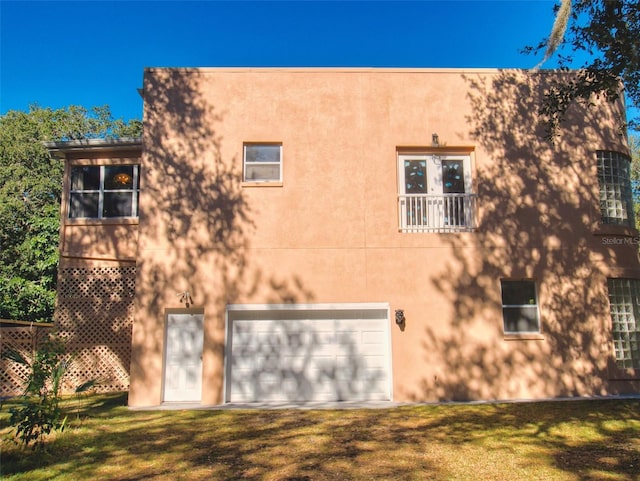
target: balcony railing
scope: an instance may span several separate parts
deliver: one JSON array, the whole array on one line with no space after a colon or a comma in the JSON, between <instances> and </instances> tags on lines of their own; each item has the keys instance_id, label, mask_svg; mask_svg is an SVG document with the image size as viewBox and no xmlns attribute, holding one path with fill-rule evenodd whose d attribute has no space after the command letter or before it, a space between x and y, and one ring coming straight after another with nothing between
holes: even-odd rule
<instances>
[{"instance_id":1,"label":"balcony railing","mask_svg":"<svg viewBox=\"0 0 640 481\"><path fill-rule=\"evenodd\" d=\"M398 199L400 231L405 232L461 232L475 230L476 194L442 194L438 195L426 194L399 194Z\"/></svg>"}]
</instances>

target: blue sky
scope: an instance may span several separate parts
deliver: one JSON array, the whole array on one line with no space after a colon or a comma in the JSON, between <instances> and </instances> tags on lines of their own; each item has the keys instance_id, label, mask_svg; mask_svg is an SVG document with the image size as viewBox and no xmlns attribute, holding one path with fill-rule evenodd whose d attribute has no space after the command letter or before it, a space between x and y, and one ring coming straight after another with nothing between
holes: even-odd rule
<instances>
[{"instance_id":1,"label":"blue sky","mask_svg":"<svg viewBox=\"0 0 640 481\"><path fill-rule=\"evenodd\" d=\"M27 110L31 103L54 108L75 104L87 107L108 104L117 118L142 118L142 102L136 90L142 85L143 68L162 66L244 66L467 67L533 67L539 59L519 53L525 45L536 43L548 34L553 22L553 1L541 0L464 1L458 0L406 2L334 1L261 2L171 1L110 1L46 2L0 0L0 114L12 110Z\"/></svg>"}]
</instances>

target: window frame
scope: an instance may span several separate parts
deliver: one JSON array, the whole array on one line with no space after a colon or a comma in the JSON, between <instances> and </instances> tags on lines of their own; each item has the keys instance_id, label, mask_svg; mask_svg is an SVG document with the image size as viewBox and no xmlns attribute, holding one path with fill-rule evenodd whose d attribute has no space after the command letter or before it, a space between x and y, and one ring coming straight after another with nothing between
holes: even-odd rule
<instances>
[{"instance_id":1,"label":"window frame","mask_svg":"<svg viewBox=\"0 0 640 481\"><path fill-rule=\"evenodd\" d=\"M611 325L611 332L612 352L615 364L620 370L632 370L636 373L640 373L640 279L624 277L609 277L607 281L607 287ZM627 331L617 329L626 323ZM632 322L636 330L627 329ZM623 298L628 295L629 303ZM614 297L621 295L622 299ZM625 357L628 352L629 357Z\"/></svg>"},{"instance_id":2,"label":"window frame","mask_svg":"<svg viewBox=\"0 0 640 481\"><path fill-rule=\"evenodd\" d=\"M541 326L540 305L538 288L538 284L535 279L527 278L504 278L500 280L501 305L501 309L504 335L509 337L528 336L538 336L542 334ZM515 309L530 308L535 306L535 318L537 326L537 330L507 330L507 320L505 316L505 309ZM505 289L504 288L506 283L528 283L532 285L533 289L535 304L505 304L504 293Z\"/></svg>"},{"instance_id":3,"label":"window frame","mask_svg":"<svg viewBox=\"0 0 640 481\"><path fill-rule=\"evenodd\" d=\"M633 197L631 185L631 158L627 155L616 151L598 150L596 154L597 175L599 190L599 201L600 223L604 225L608 225L635 228ZM616 211L620 212L620 215L616 215ZM608 161L608 165L604 164Z\"/></svg>"},{"instance_id":4,"label":"window frame","mask_svg":"<svg viewBox=\"0 0 640 481\"><path fill-rule=\"evenodd\" d=\"M94 220L103 221L125 221L139 218L140 175L141 163L116 163L114 164L71 164L69 168L69 183L66 218L71 221L90 221ZM119 216L108 216L104 214L105 194L126 193L131 195L131 215ZM124 189L110 189L105 187L105 172L107 168L121 168L124 167L132 167L132 187ZM75 194L93 194L98 194L97 209L97 216L72 216L73 210L72 202ZM83 169L86 168L99 168L99 184L97 189L73 189L73 175L74 169Z\"/></svg>"},{"instance_id":5,"label":"window frame","mask_svg":"<svg viewBox=\"0 0 640 481\"><path fill-rule=\"evenodd\" d=\"M417 233L470 232L475 231L477 225L475 200L476 196L473 189L473 151L452 148L444 150L397 150L398 225L401 233ZM445 192L444 177L444 165L450 162L459 162L462 168L462 180L463 192ZM424 192L407 192L407 176L405 164L411 162L421 162L424 179Z\"/></svg>"},{"instance_id":6,"label":"window frame","mask_svg":"<svg viewBox=\"0 0 640 481\"><path fill-rule=\"evenodd\" d=\"M282 142L256 142L252 141L243 143L243 155L242 182L245 184L273 184L280 185L283 181L283 146ZM247 149L252 147L278 147L278 162L247 162ZM248 166L273 166L277 165L278 167L279 179L255 179L247 178Z\"/></svg>"}]
</instances>

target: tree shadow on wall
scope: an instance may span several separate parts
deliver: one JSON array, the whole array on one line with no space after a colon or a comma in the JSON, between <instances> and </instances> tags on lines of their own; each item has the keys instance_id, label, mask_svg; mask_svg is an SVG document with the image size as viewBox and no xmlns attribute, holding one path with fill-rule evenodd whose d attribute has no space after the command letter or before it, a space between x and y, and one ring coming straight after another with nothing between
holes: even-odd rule
<instances>
[{"instance_id":1,"label":"tree shadow on wall","mask_svg":"<svg viewBox=\"0 0 640 481\"><path fill-rule=\"evenodd\" d=\"M211 77L206 78L207 72L195 69L161 69L146 73L144 88L145 103L143 168L141 181L139 258L136 291L138 318L147 318L134 331L132 374L151 387L159 374L147 359L151 353L157 360L162 354L164 324L164 309L168 307L185 307L178 300L178 295L193 302L192 306L206 306L205 350L213 353L223 366L225 307L238 302L279 303L308 303L314 301L314 292L296 275L284 276L262 270L251 256L250 240L255 230L254 213L242 187L242 159L225 156L221 133L226 114L213 106L214 99L207 90ZM222 387L222 378L205 378L205 384ZM306 347L312 351L319 347L313 343Z\"/></svg>"},{"instance_id":2,"label":"tree shadow on wall","mask_svg":"<svg viewBox=\"0 0 640 481\"><path fill-rule=\"evenodd\" d=\"M451 250L451 259L445 269L432 277L432 283L453 307L450 319L441 320L451 326L450 334L443 334L430 319L423 344L425 363L444 366L443 371L423 379L421 392L416 392L414 398L457 400L517 398L531 392L550 397L605 393L605 381L610 361L610 340L606 333L608 310L605 275L601 270L604 265L616 261L617 252L602 246L593 232L599 218L597 180L594 148L621 143L616 126L620 111L573 106L553 146L544 140L544 126L539 123L537 101L544 91L546 76L514 71L503 71L494 76L464 75L469 88L468 99L471 109L467 117L468 128L477 146L478 167L474 179L478 197L478 229L470 238L448 233L441 236ZM537 285L542 339L507 339L503 329L500 279L534 279Z\"/></svg>"},{"instance_id":3,"label":"tree shadow on wall","mask_svg":"<svg viewBox=\"0 0 640 481\"><path fill-rule=\"evenodd\" d=\"M173 286L176 293L188 291L198 305L209 300L210 290L208 285L214 277L221 281L216 294L220 303L237 296L241 288L238 282L246 272L247 232L252 229L251 212L240 185L240 173L235 170L235 159L222 159L221 139L215 131L216 125L222 122L224 116L207 102L200 90L200 75L198 71L172 70L168 69L155 72L145 77L145 126L140 231L141 238L140 253L144 253L141 267L146 284L139 286L142 296L152 308L151 313L162 317L158 309L172 302L159 302L158 296L169 286ZM161 258L153 254L153 248L164 254ZM158 292L151 292L150 287L154 285ZM203 273L211 277L202 278Z\"/></svg>"}]
</instances>

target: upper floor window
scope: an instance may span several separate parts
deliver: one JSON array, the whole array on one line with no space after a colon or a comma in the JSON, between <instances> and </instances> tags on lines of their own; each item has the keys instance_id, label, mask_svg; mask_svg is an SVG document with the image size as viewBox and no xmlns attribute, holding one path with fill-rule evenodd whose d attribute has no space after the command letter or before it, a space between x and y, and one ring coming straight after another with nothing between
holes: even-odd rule
<instances>
[{"instance_id":1,"label":"upper floor window","mask_svg":"<svg viewBox=\"0 0 640 481\"><path fill-rule=\"evenodd\" d=\"M282 182L282 145L274 143L248 143L244 145L244 157L243 180L246 182Z\"/></svg>"},{"instance_id":2,"label":"upper floor window","mask_svg":"<svg viewBox=\"0 0 640 481\"><path fill-rule=\"evenodd\" d=\"M398 157L399 199L399 212L400 230L404 232L443 232L466 231L474 229L475 196L472 191L470 155L403 154Z\"/></svg>"},{"instance_id":3,"label":"upper floor window","mask_svg":"<svg viewBox=\"0 0 640 481\"><path fill-rule=\"evenodd\" d=\"M535 281L531 280L501 280L501 288L504 334L538 333L540 330L540 323Z\"/></svg>"},{"instance_id":4,"label":"upper floor window","mask_svg":"<svg viewBox=\"0 0 640 481\"><path fill-rule=\"evenodd\" d=\"M609 278L608 283L609 300L612 325L612 333L616 363L619 367L624 368L640 369L640 279Z\"/></svg>"},{"instance_id":5,"label":"upper floor window","mask_svg":"<svg viewBox=\"0 0 640 481\"><path fill-rule=\"evenodd\" d=\"M108 218L138 217L139 183L139 165L104 165L98 166L92 165L90 166L71 166L71 185L69 199L69 218L95 218L99 219Z\"/></svg>"},{"instance_id":6,"label":"upper floor window","mask_svg":"<svg viewBox=\"0 0 640 481\"><path fill-rule=\"evenodd\" d=\"M597 151L597 169L600 192L600 210L603 224L613 224L634 227L634 220L630 173L630 158L620 153L608 151Z\"/></svg>"}]
</instances>

